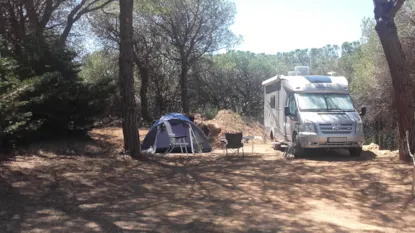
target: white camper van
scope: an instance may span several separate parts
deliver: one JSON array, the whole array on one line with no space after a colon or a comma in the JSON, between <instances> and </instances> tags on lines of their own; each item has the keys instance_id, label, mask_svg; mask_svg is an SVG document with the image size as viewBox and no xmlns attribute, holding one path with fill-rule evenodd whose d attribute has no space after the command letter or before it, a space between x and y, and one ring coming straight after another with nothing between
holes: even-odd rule
<instances>
[{"instance_id":1,"label":"white camper van","mask_svg":"<svg viewBox=\"0 0 415 233\"><path fill-rule=\"evenodd\" d=\"M362 108L360 114L356 111L349 95L348 82L346 78L341 76L332 76L310 75L307 67L296 67L295 71L290 71L289 76L279 75L264 81L262 84L264 88L264 120L265 132L275 143L278 147L283 144L293 143L295 150L294 154L298 156L305 152L305 150L316 148L340 148L349 149L351 156L360 156L364 140L363 126L361 117L366 113L366 107Z\"/></svg>"}]
</instances>

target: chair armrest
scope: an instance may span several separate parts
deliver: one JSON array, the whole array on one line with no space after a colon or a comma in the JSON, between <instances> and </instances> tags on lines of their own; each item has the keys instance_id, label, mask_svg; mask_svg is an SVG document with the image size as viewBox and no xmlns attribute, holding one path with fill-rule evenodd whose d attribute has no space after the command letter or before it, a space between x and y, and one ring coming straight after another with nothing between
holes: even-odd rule
<instances>
[{"instance_id":1,"label":"chair armrest","mask_svg":"<svg viewBox=\"0 0 415 233\"><path fill-rule=\"evenodd\" d=\"M228 143L229 142L225 139L220 139L220 142L223 144L227 145Z\"/></svg>"}]
</instances>

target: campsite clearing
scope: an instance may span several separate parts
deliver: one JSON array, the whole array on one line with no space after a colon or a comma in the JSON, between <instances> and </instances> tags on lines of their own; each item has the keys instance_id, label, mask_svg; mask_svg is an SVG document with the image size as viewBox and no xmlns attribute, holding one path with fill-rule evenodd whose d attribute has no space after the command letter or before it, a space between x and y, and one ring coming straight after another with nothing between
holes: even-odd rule
<instances>
[{"instance_id":1,"label":"campsite clearing","mask_svg":"<svg viewBox=\"0 0 415 233\"><path fill-rule=\"evenodd\" d=\"M90 132L93 139L81 142L71 141L32 146L23 154L10 161L3 161L0 165L0 232L278 232L414 232L415 202L410 199L411 168L398 162L394 154L365 151L362 158L352 158L347 153L309 156L303 159L283 160L280 153L272 150L268 145L256 145L254 154L247 153L244 159L240 157L223 157L220 150L207 154L192 156L186 159L175 156L155 159L144 163L113 154L122 143L120 129L110 128Z\"/></svg>"}]
</instances>

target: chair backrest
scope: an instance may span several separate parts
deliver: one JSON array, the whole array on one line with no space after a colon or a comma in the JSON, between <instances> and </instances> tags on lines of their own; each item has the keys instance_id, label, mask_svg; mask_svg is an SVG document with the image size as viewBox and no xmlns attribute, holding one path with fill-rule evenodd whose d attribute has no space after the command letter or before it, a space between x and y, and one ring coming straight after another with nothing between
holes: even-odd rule
<instances>
[{"instance_id":1,"label":"chair backrest","mask_svg":"<svg viewBox=\"0 0 415 233\"><path fill-rule=\"evenodd\" d=\"M170 137L174 137L176 136L173 132L171 125L168 121L163 121L163 126L164 124L165 130L166 130L169 137L172 138Z\"/></svg>"},{"instance_id":2,"label":"chair backrest","mask_svg":"<svg viewBox=\"0 0 415 233\"><path fill-rule=\"evenodd\" d=\"M177 139L176 137L178 136L183 137L183 135L177 135L173 132L172 127L170 123L171 122L166 121L163 121L164 128L166 131L170 140L171 145L172 144L177 143ZM191 127L191 125L187 123L184 123L186 126Z\"/></svg>"},{"instance_id":3,"label":"chair backrest","mask_svg":"<svg viewBox=\"0 0 415 233\"><path fill-rule=\"evenodd\" d=\"M238 133L225 133L225 138L227 142L226 148L238 148L243 147L242 141L243 137L242 131Z\"/></svg>"}]
</instances>

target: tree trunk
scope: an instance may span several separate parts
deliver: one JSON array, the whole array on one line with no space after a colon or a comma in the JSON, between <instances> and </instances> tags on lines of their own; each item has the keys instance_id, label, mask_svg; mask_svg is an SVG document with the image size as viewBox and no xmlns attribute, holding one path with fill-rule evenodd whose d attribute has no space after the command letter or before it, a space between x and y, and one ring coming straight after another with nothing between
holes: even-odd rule
<instances>
[{"instance_id":1,"label":"tree trunk","mask_svg":"<svg viewBox=\"0 0 415 233\"><path fill-rule=\"evenodd\" d=\"M58 46L62 48L64 48L66 44L67 39L74 23L74 20L72 18L68 18L66 27L64 29L58 41ZM121 28L121 25L120 26Z\"/></svg>"},{"instance_id":2,"label":"tree trunk","mask_svg":"<svg viewBox=\"0 0 415 233\"><path fill-rule=\"evenodd\" d=\"M411 150L413 153L413 149L415 148L415 136L411 137L410 135L411 139L410 137L410 144ZM412 131L409 132L415 132L415 120L412 125Z\"/></svg>"},{"instance_id":3,"label":"tree trunk","mask_svg":"<svg viewBox=\"0 0 415 233\"><path fill-rule=\"evenodd\" d=\"M140 95L141 101L141 111L143 119L147 122L151 122L152 120L152 118L150 116L148 109L148 100L147 95L149 83L149 74L147 68L140 67L142 68L139 68L141 79Z\"/></svg>"},{"instance_id":4,"label":"tree trunk","mask_svg":"<svg viewBox=\"0 0 415 233\"><path fill-rule=\"evenodd\" d=\"M163 83L162 85L163 80L163 76L159 74L152 79L153 83L152 84L155 88L155 100L154 117L155 119L159 119L161 116L161 115L165 114L165 99L163 96L164 91L165 93L165 89L163 92Z\"/></svg>"},{"instance_id":5,"label":"tree trunk","mask_svg":"<svg viewBox=\"0 0 415 233\"><path fill-rule=\"evenodd\" d=\"M133 0L124 0L120 2L120 44L119 65L120 71L119 80L121 101L121 105L123 121L123 125L124 147L125 151L135 158L140 158L141 156L139 136L137 124L137 110L135 98L134 87L133 66L134 68L133 59L133 26L132 22L133 12Z\"/></svg>"},{"instance_id":6,"label":"tree trunk","mask_svg":"<svg viewBox=\"0 0 415 233\"><path fill-rule=\"evenodd\" d=\"M405 134L406 130L410 131L410 137L412 137L413 111L413 86L412 81L410 78L409 72L406 61L398 35L396 25L393 18L388 18L386 17L382 20L378 20L375 28L380 39L389 67L393 85L397 110L399 134L399 154L400 160L409 161L410 157L405 145Z\"/></svg>"},{"instance_id":7,"label":"tree trunk","mask_svg":"<svg viewBox=\"0 0 415 233\"><path fill-rule=\"evenodd\" d=\"M6 10L3 6L3 3L0 3L0 34L3 38L1 46L4 48L8 48L6 40L6 33L5 22L4 15L6 15ZM0 54L0 56L6 56L6 54L4 54L9 49L3 49L3 54Z\"/></svg>"},{"instance_id":8,"label":"tree trunk","mask_svg":"<svg viewBox=\"0 0 415 233\"><path fill-rule=\"evenodd\" d=\"M155 119L159 119L161 116L161 111L162 113L161 106L161 101L159 97L157 95L155 99L155 104L154 108L153 115Z\"/></svg>"},{"instance_id":9,"label":"tree trunk","mask_svg":"<svg viewBox=\"0 0 415 233\"><path fill-rule=\"evenodd\" d=\"M380 147L379 136L379 121L377 120L375 120L375 144L379 145Z\"/></svg>"},{"instance_id":10,"label":"tree trunk","mask_svg":"<svg viewBox=\"0 0 415 233\"><path fill-rule=\"evenodd\" d=\"M26 13L28 17L29 27L28 26L30 34L35 34L35 32L37 28L38 21L38 17L36 11L33 0L25 0L27 1L23 1L23 3L26 8Z\"/></svg>"},{"instance_id":11,"label":"tree trunk","mask_svg":"<svg viewBox=\"0 0 415 233\"><path fill-rule=\"evenodd\" d=\"M380 137L379 141L380 141L379 145L379 149L384 150L382 149L387 149L385 148L386 146L385 147L384 136L385 138L383 127L384 129L384 122L381 116L380 125Z\"/></svg>"},{"instance_id":12,"label":"tree trunk","mask_svg":"<svg viewBox=\"0 0 415 233\"><path fill-rule=\"evenodd\" d=\"M182 61L180 77L181 95L182 107L183 113L188 114L190 113L189 107L188 90L187 70L187 63L184 61Z\"/></svg>"},{"instance_id":13,"label":"tree trunk","mask_svg":"<svg viewBox=\"0 0 415 233\"><path fill-rule=\"evenodd\" d=\"M148 100L147 95L149 84L149 75L148 68L140 62L137 53L134 52L134 61L140 73L141 83L140 91L141 107L141 112L143 119L147 122L151 122L152 118L149 113L148 108Z\"/></svg>"},{"instance_id":14,"label":"tree trunk","mask_svg":"<svg viewBox=\"0 0 415 233\"><path fill-rule=\"evenodd\" d=\"M6 13L3 7L3 5L4 4L0 3L0 35L4 36L5 34L5 23L4 16Z\"/></svg>"}]
</instances>

